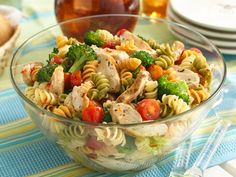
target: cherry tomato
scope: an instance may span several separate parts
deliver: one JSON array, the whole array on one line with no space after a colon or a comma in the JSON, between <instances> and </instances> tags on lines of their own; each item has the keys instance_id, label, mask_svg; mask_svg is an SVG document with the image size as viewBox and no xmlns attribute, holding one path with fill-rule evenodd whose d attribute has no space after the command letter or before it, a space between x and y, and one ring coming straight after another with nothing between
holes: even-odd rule
<instances>
[{"instance_id":1,"label":"cherry tomato","mask_svg":"<svg viewBox=\"0 0 236 177\"><path fill-rule=\"evenodd\" d=\"M200 54L202 54L202 52L197 48L191 48L188 50L194 51Z\"/></svg>"},{"instance_id":2,"label":"cherry tomato","mask_svg":"<svg viewBox=\"0 0 236 177\"><path fill-rule=\"evenodd\" d=\"M76 86L80 86L82 81L81 71L79 70L71 74L70 80L72 87Z\"/></svg>"},{"instance_id":3,"label":"cherry tomato","mask_svg":"<svg viewBox=\"0 0 236 177\"><path fill-rule=\"evenodd\" d=\"M163 75L163 71L162 67L161 67L158 65L152 64L148 69L149 73L150 73L153 80L157 80Z\"/></svg>"},{"instance_id":4,"label":"cherry tomato","mask_svg":"<svg viewBox=\"0 0 236 177\"><path fill-rule=\"evenodd\" d=\"M119 37L126 31L128 30L126 29L121 29L115 34Z\"/></svg>"},{"instance_id":5,"label":"cherry tomato","mask_svg":"<svg viewBox=\"0 0 236 177\"><path fill-rule=\"evenodd\" d=\"M82 111L82 120L88 122L94 123L98 123L102 122L104 116L104 112L102 107L98 105L93 104L95 103L90 103L88 107L84 108Z\"/></svg>"},{"instance_id":6,"label":"cherry tomato","mask_svg":"<svg viewBox=\"0 0 236 177\"><path fill-rule=\"evenodd\" d=\"M144 99L138 103L136 109L140 114L143 120L154 120L158 118L159 118L160 114L160 105L158 101L154 99Z\"/></svg>"},{"instance_id":7,"label":"cherry tomato","mask_svg":"<svg viewBox=\"0 0 236 177\"><path fill-rule=\"evenodd\" d=\"M116 42L108 42L104 44L103 44L102 48L106 48L115 49L117 45L120 45L120 43Z\"/></svg>"},{"instance_id":8,"label":"cherry tomato","mask_svg":"<svg viewBox=\"0 0 236 177\"><path fill-rule=\"evenodd\" d=\"M63 60L62 58L58 56L55 56L51 59L50 63L53 64L51 63L61 64Z\"/></svg>"},{"instance_id":9,"label":"cherry tomato","mask_svg":"<svg viewBox=\"0 0 236 177\"><path fill-rule=\"evenodd\" d=\"M71 73L64 73L64 85L65 89L70 89L72 87L71 84L70 80L71 78Z\"/></svg>"}]
</instances>

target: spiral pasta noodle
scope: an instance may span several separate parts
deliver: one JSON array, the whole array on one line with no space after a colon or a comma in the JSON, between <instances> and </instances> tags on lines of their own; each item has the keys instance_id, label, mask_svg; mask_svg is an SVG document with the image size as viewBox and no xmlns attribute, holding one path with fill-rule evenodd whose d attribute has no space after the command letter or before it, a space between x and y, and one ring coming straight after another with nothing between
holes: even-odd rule
<instances>
[{"instance_id":1,"label":"spiral pasta noodle","mask_svg":"<svg viewBox=\"0 0 236 177\"><path fill-rule=\"evenodd\" d=\"M193 50L184 50L181 55L180 58L180 60L184 60L184 59L189 57L193 55L193 56L197 57L197 56L201 55L201 54Z\"/></svg>"},{"instance_id":2,"label":"spiral pasta noodle","mask_svg":"<svg viewBox=\"0 0 236 177\"><path fill-rule=\"evenodd\" d=\"M36 103L37 104L42 107L44 108L49 105L56 105L58 102L58 97L54 94L45 90L39 88L35 88L35 96L34 100Z\"/></svg>"},{"instance_id":3,"label":"spiral pasta noodle","mask_svg":"<svg viewBox=\"0 0 236 177\"><path fill-rule=\"evenodd\" d=\"M72 110L68 107L64 105L59 105L58 107L54 107L51 109L51 113L52 111L53 113L67 118L71 118L73 115L73 110Z\"/></svg>"},{"instance_id":4,"label":"spiral pasta noodle","mask_svg":"<svg viewBox=\"0 0 236 177\"><path fill-rule=\"evenodd\" d=\"M121 84L126 88L128 88L131 84L132 86L133 81L133 77L131 72L124 68L124 70L123 68L120 72Z\"/></svg>"},{"instance_id":5,"label":"spiral pasta noodle","mask_svg":"<svg viewBox=\"0 0 236 177\"><path fill-rule=\"evenodd\" d=\"M180 98L178 96L174 95L165 95L165 93L162 97L162 107L164 107L164 110L168 110L168 107L170 111L162 111L161 114L162 117L170 117L168 116L179 114L186 111L190 109L189 105Z\"/></svg>"},{"instance_id":6,"label":"spiral pasta noodle","mask_svg":"<svg viewBox=\"0 0 236 177\"><path fill-rule=\"evenodd\" d=\"M184 58L179 66L181 66L183 68L187 69L192 70L193 66L193 63L196 57L197 56L191 55L189 56Z\"/></svg>"},{"instance_id":7,"label":"spiral pasta noodle","mask_svg":"<svg viewBox=\"0 0 236 177\"><path fill-rule=\"evenodd\" d=\"M171 44L165 43L164 43L160 45L158 49L156 49L156 52L158 56L162 55L166 55L172 58L173 58L174 62L177 58L176 55L173 49L170 45Z\"/></svg>"},{"instance_id":8,"label":"spiral pasta noodle","mask_svg":"<svg viewBox=\"0 0 236 177\"><path fill-rule=\"evenodd\" d=\"M164 69L168 69L167 68L174 65L175 60L172 56L164 55L160 55L159 57L155 58L155 64L160 66Z\"/></svg>"},{"instance_id":9,"label":"spiral pasta noodle","mask_svg":"<svg viewBox=\"0 0 236 177\"><path fill-rule=\"evenodd\" d=\"M125 51L126 52L129 54L131 54L138 50L138 49L135 45L134 40L128 40L123 42L122 41L121 45L116 47L116 49Z\"/></svg>"},{"instance_id":10,"label":"spiral pasta noodle","mask_svg":"<svg viewBox=\"0 0 236 177\"><path fill-rule=\"evenodd\" d=\"M37 79L37 75L39 71L42 67L42 65L40 64L35 64L32 70L31 71L30 76L31 74L31 79L34 83Z\"/></svg>"},{"instance_id":11,"label":"spiral pasta noodle","mask_svg":"<svg viewBox=\"0 0 236 177\"><path fill-rule=\"evenodd\" d=\"M95 88L91 88L88 92L88 96L91 100L95 100L98 99L99 91L99 90Z\"/></svg>"},{"instance_id":12,"label":"spiral pasta noodle","mask_svg":"<svg viewBox=\"0 0 236 177\"><path fill-rule=\"evenodd\" d=\"M201 74L204 78L206 82L205 82L204 86L207 86L205 87L209 86L210 82L211 84L212 77L212 73L210 68L207 62L206 63L206 58L202 55L198 55L198 58L197 56L193 63L193 66L196 71L197 72Z\"/></svg>"},{"instance_id":13,"label":"spiral pasta noodle","mask_svg":"<svg viewBox=\"0 0 236 177\"><path fill-rule=\"evenodd\" d=\"M61 133L62 136L69 139L76 139L74 138L78 139L86 137L87 134L84 128L85 127L83 127L79 125L78 125L73 124L69 126L64 129Z\"/></svg>"},{"instance_id":14,"label":"spiral pasta noodle","mask_svg":"<svg viewBox=\"0 0 236 177\"><path fill-rule=\"evenodd\" d=\"M160 44L155 40L154 39L150 39L146 41L148 43L151 48L155 50L160 48Z\"/></svg>"},{"instance_id":15,"label":"spiral pasta noodle","mask_svg":"<svg viewBox=\"0 0 236 177\"><path fill-rule=\"evenodd\" d=\"M123 69L126 69L130 71L133 71L138 68L141 63L141 60L140 60L136 58L129 58L125 59L117 61L117 68L119 71Z\"/></svg>"},{"instance_id":16,"label":"spiral pasta noodle","mask_svg":"<svg viewBox=\"0 0 236 177\"><path fill-rule=\"evenodd\" d=\"M103 128L95 128L95 130L93 131L95 131L97 136L97 140L101 141L108 145L116 146L119 145L124 146L126 143L126 139L124 134L122 130L116 127L112 128L107 127Z\"/></svg>"},{"instance_id":17,"label":"spiral pasta noodle","mask_svg":"<svg viewBox=\"0 0 236 177\"><path fill-rule=\"evenodd\" d=\"M208 98L210 94L208 90L207 90L202 86L198 87L200 88L195 89L191 89L189 90L191 98L193 99L191 103L191 104L195 105L196 104L200 104L200 103Z\"/></svg>"},{"instance_id":18,"label":"spiral pasta noodle","mask_svg":"<svg viewBox=\"0 0 236 177\"><path fill-rule=\"evenodd\" d=\"M35 89L37 88L33 87L29 86L31 87L27 87L24 92L25 96L31 100L32 101L34 101L35 95Z\"/></svg>"},{"instance_id":19,"label":"spiral pasta noodle","mask_svg":"<svg viewBox=\"0 0 236 177\"><path fill-rule=\"evenodd\" d=\"M91 78L91 79L95 85L95 86L98 91L98 99L101 100L103 98L107 97L107 93L109 90L110 86L109 81L104 74L98 73L94 74L93 74Z\"/></svg>"},{"instance_id":20,"label":"spiral pasta noodle","mask_svg":"<svg viewBox=\"0 0 236 177\"><path fill-rule=\"evenodd\" d=\"M57 36L56 39L56 46L57 48L61 48L65 46L68 42L68 38L66 36L60 35L61 36Z\"/></svg>"},{"instance_id":21,"label":"spiral pasta noodle","mask_svg":"<svg viewBox=\"0 0 236 177\"><path fill-rule=\"evenodd\" d=\"M87 81L92 79L91 78L92 74L96 73L97 65L98 67L98 61L96 60L92 60L94 61L90 61L86 62L86 63L83 68L82 77L83 81Z\"/></svg>"},{"instance_id":22,"label":"spiral pasta noodle","mask_svg":"<svg viewBox=\"0 0 236 177\"><path fill-rule=\"evenodd\" d=\"M144 88L144 97L147 98L152 99L156 99L157 97L157 93L158 89L157 91L158 86L158 82L156 81L147 81L147 82Z\"/></svg>"}]
</instances>

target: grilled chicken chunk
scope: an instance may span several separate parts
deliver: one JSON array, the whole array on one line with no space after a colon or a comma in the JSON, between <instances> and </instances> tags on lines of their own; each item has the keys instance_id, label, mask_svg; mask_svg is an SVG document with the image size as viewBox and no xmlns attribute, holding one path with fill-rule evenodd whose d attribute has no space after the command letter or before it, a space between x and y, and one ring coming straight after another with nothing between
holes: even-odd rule
<instances>
[{"instance_id":1,"label":"grilled chicken chunk","mask_svg":"<svg viewBox=\"0 0 236 177\"><path fill-rule=\"evenodd\" d=\"M133 101L143 90L147 81L148 81L150 77L149 72L145 71L140 71L140 72L137 76L137 77L132 85L118 97L116 101L120 103L120 102L125 103L129 103Z\"/></svg>"},{"instance_id":2,"label":"grilled chicken chunk","mask_svg":"<svg viewBox=\"0 0 236 177\"><path fill-rule=\"evenodd\" d=\"M150 47L148 43L143 40L136 35L128 31L125 31L121 36L120 34L121 41L124 40L134 40L134 44L136 47L145 51L149 51L149 52L153 53L154 50Z\"/></svg>"},{"instance_id":3,"label":"grilled chicken chunk","mask_svg":"<svg viewBox=\"0 0 236 177\"><path fill-rule=\"evenodd\" d=\"M89 98L87 96L88 91L93 87L93 83L90 81L88 81L86 82L80 86L74 86L72 92L72 102L74 109L78 112L83 111L81 110L89 105Z\"/></svg>"},{"instance_id":4,"label":"grilled chicken chunk","mask_svg":"<svg viewBox=\"0 0 236 177\"><path fill-rule=\"evenodd\" d=\"M113 103L110 109L110 113L112 117L112 121L116 123L123 124L127 124L138 123L142 122L142 118L138 112L131 106L127 104L123 103Z\"/></svg>"},{"instance_id":5,"label":"grilled chicken chunk","mask_svg":"<svg viewBox=\"0 0 236 177\"><path fill-rule=\"evenodd\" d=\"M63 67L61 66L57 66L54 71L52 76L51 79L50 91L54 93L59 95L63 93L64 91L64 76Z\"/></svg>"},{"instance_id":6,"label":"grilled chicken chunk","mask_svg":"<svg viewBox=\"0 0 236 177\"><path fill-rule=\"evenodd\" d=\"M112 56L116 61L125 59L129 58L129 56L125 51L112 49L108 48L98 48L97 46L93 45L90 47L95 51L97 55L103 54L107 54Z\"/></svg>"},{"instance_id":7,"label":"grilled chicken chunk","mask_svg":"<svg viewBox=\"0 0 236 177\"><path fill-rule=\"evenodd\" d=\"M115 61L113 57L107 54L102 53L97 55L98 56L99 64L97 70L97 72L100 72L105 75L108 80L109 80L110 86L110 92L118 92L120 88L120 80L119 73L118 73L115 65Z\"/></svg>"},{"instance_id":8,"label":"grilled chicken chunk","mask_svg":"<svg viewBox=\"0 0 236 177\"><path fill-rule=\"evenodd\" d=\"M34 82L36 78L33 78L37 75L33 74L33 72L41 68L44 65L40 62L33 62L35 63L31 63L24 65L24 66L21 72L22 74L23 80L25 84L29 85L33 85Z\"/></svg>"},{"instance_id":9,"label":"grilled chicken chunk","mask_svg":"<svg viewBox=\"0 0 236 177\"><path fill-rule=\"evenodd\" d=\"M194 88L198 87L199 83L200 83L200 79L197 73L194 72L188 69L183 68L179 66L176 65L172 67L176 72L175 74L176 74L177 79L186 81L186 82L189 87L190 88Z\"/></svg>"}]
</instances>

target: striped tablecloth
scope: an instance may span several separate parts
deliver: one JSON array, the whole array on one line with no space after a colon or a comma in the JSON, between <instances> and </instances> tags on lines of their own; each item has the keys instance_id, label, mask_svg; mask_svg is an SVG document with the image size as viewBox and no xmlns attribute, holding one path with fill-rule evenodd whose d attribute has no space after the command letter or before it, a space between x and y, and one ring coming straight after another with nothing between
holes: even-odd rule
<instances>
[{"instance_id":1,"label":"striped tablecloth","mask_svg":"<svg viewBox=\"0 0 236 177\"><path fill-rule=\"evenodd\" d=\"M47 140L35 126L31 120L24 111L19 99L12 87L9 78L8 69L6 69L4 73L0 78L0 162L0 177L40 176L84 176L88 177L95 176L149 176L154 174L163 177L167 176L171 168L175 152L169 153L157 167L161 170L157 173L153 173L152 169L136 174L106 174L94 171L74 163L63 153L61 149ZM42 0L38 1L32 0L22 0L20 4L19 1L12 2L12 4L17 3L23 12L25 14L21 24L21 35L17 43L17 47L27 38L44 28L56 23L53 10L54 0ZM222 144L211 162L210 167L232 159L236 158L236 129L232 128L227 133ZM194 146L190 162L193 163L194 160L207 139L209 134L213 129L216 121L217 121L216 117L210 115L202 124L200 128L194 133L193 138ZM236 83L236 56L227 56L225 55L228 71L227 79L232 83ZM236 119L236 105L234 110L228 111L224 113L225 117ZM235 92L230 92L225 96L231 98L236 97ZM5 3L7 1L0 0L0 4ZM225 101L222 105L228 105ZM221 112L223 114L223 106Z\"/></svg>"}]
</instances>

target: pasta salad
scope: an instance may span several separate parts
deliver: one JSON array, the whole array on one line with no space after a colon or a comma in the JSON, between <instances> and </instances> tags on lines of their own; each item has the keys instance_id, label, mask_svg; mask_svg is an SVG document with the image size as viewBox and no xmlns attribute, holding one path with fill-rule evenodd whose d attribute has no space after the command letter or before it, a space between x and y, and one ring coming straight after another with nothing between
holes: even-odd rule
<instances>
[{"instance_id":1,"label":"pasta salad","mask_svg":"<svg viewBox=\"0 0 236 177\"><path fill-rule=\"evenodd\" d=\"M146 39L125 29L121 29L114 35L102 28L95 31L90 31L85 34L83 44L74 38L68 38L64 36L57 36L56 45L45 64L39 62L27 63L22 70L23 79L26 85L25 94L28 98L40 107L44 108L53 113L78 122L82 121L91 123L112 124L134 124L166 118L182 113L198 105L209 97L212 74L211 68L202 52L196 48L186 48L182 42L175 40L172 44L159 42L152 39ZM102 162L103 166L111 166L114 159L118 159L124 169L134 169L126 163L146 157L148 153L158 154L160 150L165 144L166 138L175 136L188 126L188 122L181 121L169 126L162 124L125 130L117 127L98 127L91 129L87 127L74 124L69 125L44 118L43 126L60 135L58 142L71 154L78 153L86 154L90 158ZM126 156L132 153L139 153L135 156ZM107 159L110 158L111 164Z\"/></svg>"}]
</instances>

